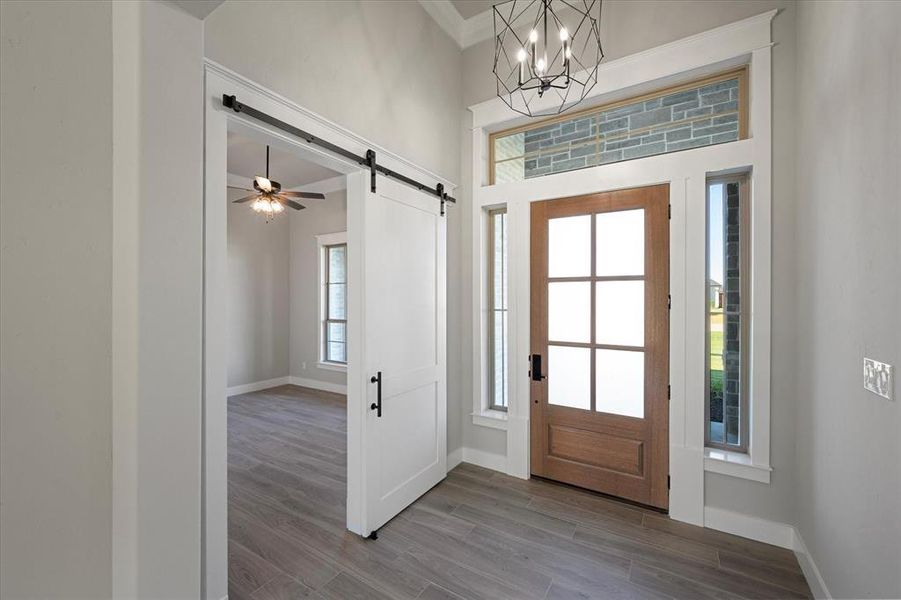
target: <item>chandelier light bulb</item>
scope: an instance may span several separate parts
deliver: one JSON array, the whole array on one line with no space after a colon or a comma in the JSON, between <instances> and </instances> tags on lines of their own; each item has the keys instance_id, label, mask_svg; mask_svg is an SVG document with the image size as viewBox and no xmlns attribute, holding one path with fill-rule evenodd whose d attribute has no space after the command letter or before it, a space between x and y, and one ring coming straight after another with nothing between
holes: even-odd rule
<instances>
[{"instance_id":1,"label":"chandelier light bulb","mask_svg":"<svg viewBox=\"0 0 901 600\"><path fill-rule=\"evenodd\" d=\"M524 62L527 56L527 54L524 48L520 48L517 55L517 59L520 63Z\"/></svg>"},{"instance_id":2,"label":"chandelier light bulb","mask_svg":"<svg viewBox=\"0 0 901 600\"><path fill-rule=\"evenodd\" d=\"M560 40L563 41L567 41L569 36L568 33L567 29L564 27L560 29Z\"/></svg>"},{"instance_id":3,"label":"chandelier light bulb","mask_svg":"<svg viewBox=\"0 0 901 600\"><path fill-rule=\"evenodd\" d=\"M537 30L533 29L532 29L529 35L529 41L533 44L537 43L538 38L538 34Z\"/></svg>"},{"instance_id":4,"label":"chandelier light bulb","mask_svg":"<svg viewBox=\"0 0 901 600\"><path fill-rule=\"evenodd\" d=\"M545 61L543 58L539 59L538 59L536 67L539 73L543 73L545 70L546 65Z\"/></svg>"}]
</instances>

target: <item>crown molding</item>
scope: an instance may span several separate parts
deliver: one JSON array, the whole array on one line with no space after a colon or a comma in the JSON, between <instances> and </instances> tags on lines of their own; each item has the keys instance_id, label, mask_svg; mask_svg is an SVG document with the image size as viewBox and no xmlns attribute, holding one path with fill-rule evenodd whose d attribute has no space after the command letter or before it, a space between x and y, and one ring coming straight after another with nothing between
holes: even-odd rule
<instances>
[{"instance_id":1,"label":"crown molding","mask_svg":"<svg viewBox=\"0 0 901 600\"><path fill-rule=\"evenodd\" d=\"M493 36L493 26L492 9L486 10L468 19L463 19L450 0L418 0L421 6L455 42L460 48L464 49L489 39Z\"/></svg>"}]
</instances>

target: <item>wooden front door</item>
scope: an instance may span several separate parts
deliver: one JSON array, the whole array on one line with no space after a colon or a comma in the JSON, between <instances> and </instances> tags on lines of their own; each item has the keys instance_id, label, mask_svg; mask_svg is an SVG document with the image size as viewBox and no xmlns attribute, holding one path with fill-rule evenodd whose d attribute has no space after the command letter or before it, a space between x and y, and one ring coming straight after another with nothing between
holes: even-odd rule
<instances>
[{"instance_id":1,"label":"wooden front door","mask_svg":"<svg viewBox=\"0 0 901 600\"><path fill-rule=\"evenodd\" d=\"M655 186L531 203L531 473L660 508L668 508L668 440L669 264L668 185Z\"/></svg>"}]
</instances>

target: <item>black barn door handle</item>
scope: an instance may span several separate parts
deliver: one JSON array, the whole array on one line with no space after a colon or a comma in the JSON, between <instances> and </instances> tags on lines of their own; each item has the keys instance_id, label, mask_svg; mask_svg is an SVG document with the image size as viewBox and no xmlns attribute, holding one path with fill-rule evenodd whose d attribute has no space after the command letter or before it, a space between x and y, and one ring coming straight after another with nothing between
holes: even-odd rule
<instances>
[{"instance_id":1,"label":"black barn door handle","mask_svg":"<svg viewBox=\"0 0 901 600\"><path fill-rule=\"evenodd\" d=\"M370 381L377 384L377 402L371 404L370 409L377 411L377 417L382 417L382 372L378 371L376 376L371 377Z\"/></svg>"}]
</instances>

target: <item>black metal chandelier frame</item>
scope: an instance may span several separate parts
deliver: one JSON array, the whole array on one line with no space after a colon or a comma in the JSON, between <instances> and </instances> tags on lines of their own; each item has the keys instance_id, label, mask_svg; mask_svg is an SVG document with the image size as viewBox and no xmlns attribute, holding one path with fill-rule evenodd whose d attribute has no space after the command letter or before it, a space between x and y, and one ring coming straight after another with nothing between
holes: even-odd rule
<instances>
[{"instance_id":1,"label":"black metal chandelier frame","mask_svg":"<svg viewBox=\"0 0 901 600\"><path fill-rule=\"evenodd\" d=\"M562 113L584 99L597 82L597 72L604 55L600 39L600 20L602 0L508 0L493 6L495 48L494 69L497 85L497 94L512 110L527 116L543 116ZM532 102L542 98L548 90L557 90L561 102L557 106L532 110ZM555 6L574 14L578 23L571 32ZM549 33L560 32L560 44L552 55L548 57ZM511 44L517 51L518 55L514 62L504 48ZM516 29L524 30L528 24L532 24L525 41ZM574 86L580 88L579 98L571 97ZM535 10L534 19L525 20L525 16ZM516 74L516 86L508 85ZM581 52L573 51L576 45L581 45ZM588 64L584 64L589 58L595 59ZM540 48L538 43L540 37L543 42Z\"/></svg>"}]
</instances>

